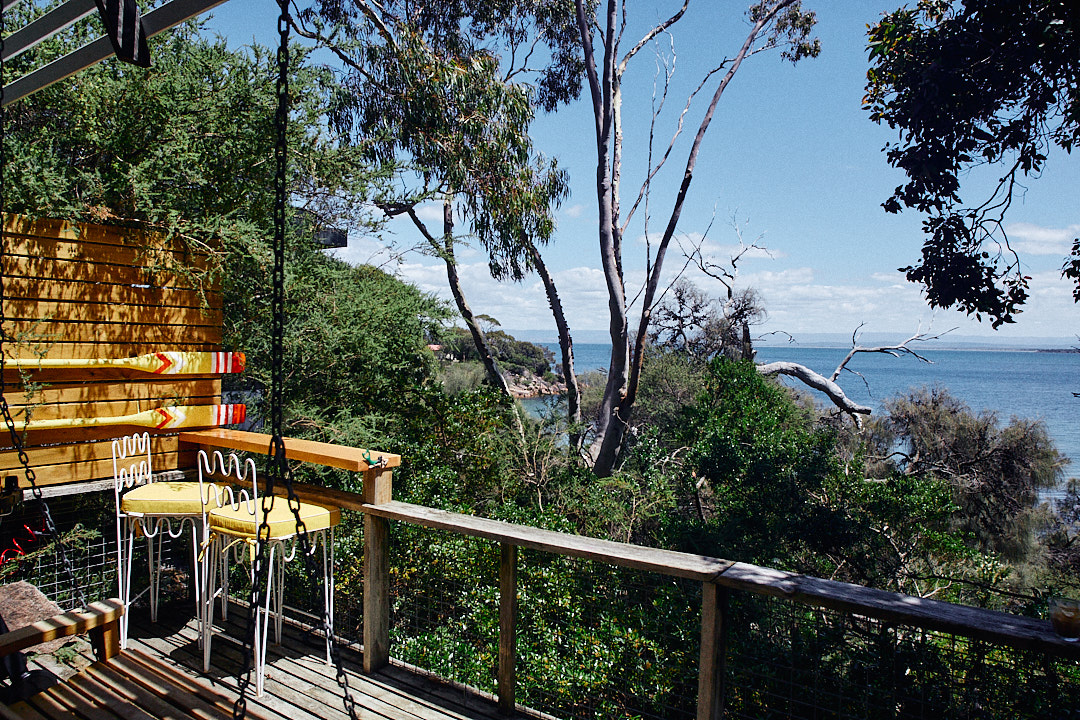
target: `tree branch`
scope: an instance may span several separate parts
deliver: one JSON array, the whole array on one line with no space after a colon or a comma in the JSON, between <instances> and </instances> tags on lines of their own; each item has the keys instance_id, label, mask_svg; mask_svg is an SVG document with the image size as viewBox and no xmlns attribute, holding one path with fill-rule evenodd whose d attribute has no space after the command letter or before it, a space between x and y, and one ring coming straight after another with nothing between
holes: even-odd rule
<instances>
[{"instance_id":1,"label":"tree branch","mask_svg":"<svg viewBox=\"0 0 1080 720\"><path fill-rule=\"evenodd\" d=\"M846 368L846 366L857 353L877 353L886 354L896 357L907 355L929 365L933 362L920 354L908 346L910 343L923 342L939 339L950 332L956 329L955 327L938 334L929 334L917 332L902 342L896 345L868 346L857 345L857 335L859 331L866 323L862 323L853 331L852 340L852 347L831 375L831 380L835 381Z\"/></svg>"},{"instance_id":2,"label":"tree branch","mask_svg":"<svg viewBox=\"0 0 1080 720\"><path fill-rule=\"evenodd\" d=\"M665 31L682 17L688 6L690 0L684 0L682 7L670 18L651 29L632 49L628 51L619 64L617 73L621 76L624 72L630 59L648 43L659 34Z\"/></svg>"},{"instance_id":3,"label":"tree branch","mask_svg":"<svg viewBox=\"0 0 1080 720\"><path fill-rule=\"evenodd\" d=\"M794 377L806 385L827 395L834 405L857 420L855 416L862 414L868 415L873 411L870 407L857 404L846 396L842 388L833 381L800 364L784 361L775 362L756 365L758 372L764 375L772 375L781 374Z\"/></svg>"}]
</instances>

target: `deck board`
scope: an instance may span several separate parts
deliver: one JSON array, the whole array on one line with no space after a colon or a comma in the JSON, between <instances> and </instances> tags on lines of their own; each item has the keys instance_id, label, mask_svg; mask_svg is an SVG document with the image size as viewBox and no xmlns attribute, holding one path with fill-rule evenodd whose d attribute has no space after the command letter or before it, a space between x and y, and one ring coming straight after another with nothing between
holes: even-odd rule
<instances>
[{"instance_id":1,"label":"deck board","mask_svg":"<svg viewBox=\"0 0 1080 720\"><path fill-rule=\"evenodd\" d=\"M490 720L501 717L495 701L484 694L434 679L396 664L371 675L362 674L362 653L344 646L341 650L351 694L356 703L359 716L376 720ZM254 698L254 683L249 687L248 706L269 717L285 720L347 720L342 691L337 684L335 668L326 664L322 639L313 633L285 625L282 645L270 644L267 656L268 665L264 697ZM181 619L170 620L170 613L163 606L161 622L153 624L136 609L132 616L129 646L171 663L190 681L192 692L204 691L234 700L238 693L236 675L243 658L241 638L246 617L242 609L231 610L228 622L216 624L222 634L215 635L210 672L204 675L194 619L183 622L190 610L185 604L176 608Z\"/></svg>"}]
</instances>

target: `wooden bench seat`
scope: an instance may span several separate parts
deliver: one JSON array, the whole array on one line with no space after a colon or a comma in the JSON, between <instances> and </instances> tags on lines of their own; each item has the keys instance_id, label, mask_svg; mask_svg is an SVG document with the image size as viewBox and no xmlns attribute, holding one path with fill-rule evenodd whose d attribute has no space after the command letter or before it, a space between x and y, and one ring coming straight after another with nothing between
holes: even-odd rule
<instances>
[{"instance_id":1,"label":"wooden bench seat","mask_svg":"<svg viewBox=\"0 0 1080 720\"><path fill-rule=\"evenodd\" d=\"M125 609L117 598L91 604L86 611L70 612L0 635L0 657L56 638L88 633L99 660L71 678L12 706L0 705L0 719L36 720L80 717L91 720L134 719L224 719L232 717L232 703L229 698L198 683L176 667L138 650L120 652L118 623ZM249 707L247 717L264 718Z\"/></svg>"}]
</instances>

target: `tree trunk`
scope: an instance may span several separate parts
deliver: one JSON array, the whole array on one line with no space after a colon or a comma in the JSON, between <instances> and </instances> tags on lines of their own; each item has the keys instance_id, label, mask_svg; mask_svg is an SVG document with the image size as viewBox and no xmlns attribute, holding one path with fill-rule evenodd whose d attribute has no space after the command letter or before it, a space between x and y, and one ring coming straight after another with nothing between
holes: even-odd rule
<instances>
[{"instance_id":1,"label":"tree trunk","mask_svg":"<svg viewBox=\"0 0 1080 720\"><path fill-rule=\"evenodd\" d=\"M640 42L619 64L616 60L622 29L619 25L619 2L608 0L602 25L603 37L602 75L598 73L592 37L593 25L586 13L584 0L576 0L577 21L596 128L597 156L597 177L596 181L601 259L609 294L610 330L612 350L608 379L596 427L596 438L591 449L594 473L600 477L609 476L616 468L630 420L641 374L646 339L667 250L675 233L692 179L701 145L722 95L752 48L759 33L785 8L796 0L783 0L768 8L752 25L738 54L733 59L714 93L689 151L683 177L662 238L652 259L647 259L645 288L634 347L630 349L621 249L618 189L621 171L621 77L628 61L643 46ZM651 39L681 18L687 5L684 1L683 8L665 22L656 26L646 39Z\"/></svg>"},{"instance_id":2,"label":"tree trunk","mask_svg":"<svg viewBox=\"0 0 1080 720\"><path fill-rule=\"evenodd\" d=\"M842 388L832 380L800 364L784 361L774 362L756 365L758 372L765 376L780 374L791 376L796 378L808 386L826 394L836 406L853 417L862 414L870 414L872 410L869 406L859 405L846 396Z\"/></svg>"},{"instance_id":3,"label":"tree trunk","mask_svg":"<svg viewBox=\"0 0 1080 720\"><path fill-rule=\"evenodd\" d=\"M447 270L448 283L454 298L458 310L470 333L491 384L510 398L511 394L506 381L499 369L496 361L491 352L485 336L467 303L457 270L454 252L452 204L445 200L443 207L443 241L442 254Z\"/></svg>"},{"instance_id":4,"label":"tree trunk","mask_svg":"<svg viewBox=\"0 0 1080 720\"><path fill-rule=\"evenodd\" d=\"M624 426L618 419L625 394L629 363L629 345L625 295L620 253L620 230L616 215L615 180L612 175L614 154L613 143L614 123L615 28L617 23L617 4L612 0L607 2L602 76L598 73L592 41L592 28L582 0L577 0L577 16L595 122L597 153L596 185L601 259L609 297L609 331L612 348L607 381L595 428L596 436L590 450L594 471L602 477L611 475L622 441Z\"/></svg>"},{"instance_id":5,"label":"tree trunk","mask_svg":"<svg viewBox=\"0 0 1080 720\"><path fill-rule=\"evenodd\" d=\"M567 415L570 428L570 445L579 450L582 436L579 429L581 424L580 393L574 364L573 343L561 301L554 282L538 249L533 242L528 243L534 266L544 285L547 296L557 327L561 352L564 379L567 389Z\"/></svg>"}]
</instances>

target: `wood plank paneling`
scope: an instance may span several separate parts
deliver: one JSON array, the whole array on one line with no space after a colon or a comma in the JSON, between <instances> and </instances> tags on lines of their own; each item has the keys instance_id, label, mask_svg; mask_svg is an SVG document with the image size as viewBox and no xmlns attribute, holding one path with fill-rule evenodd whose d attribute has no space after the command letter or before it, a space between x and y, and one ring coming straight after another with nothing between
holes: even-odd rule
<instances>
[{"instance_id":1,"label":"wood plank paneling","mask_svg":"<svg viewBox=\"0 0 1080 720\"><path fill-rule=\"evenodd\" d=\"M5 219L5 329L18 341L4 346L9 358L125 358L162 350L211 351L221 350L222 298L219 285L206 271L218 261L209 248L190 247L185 240L137 227L98 226L7 215ZM99 369L4 371L4 382L18 387L25 381L32 383L30 392L8 389L5 395L18 421L29 409L36 420L120 416L170 404L209 405L220 402L220 376L159 376L129 370ZM112 478L111 438L137 430L127 426L34 430L23 437L41 486ZM170 433L154 433L155 469L163 470L194 461L194 451L179 452L176 431ZM0 431L0 472L16 472L20 465L7 433Z\"/></svg>"},{"instance_id":2,"label":"wood plank paneling","mask_svg":"<svg viewBox=\"0 0 1080 720\"><path fill-rule=\"evenodd\" d=\"M44 342L15 346L9 345L4 348L12 358L33 358L37 357L63 359L68 358L125 358L163 350L161 342L138 341L140 342L84 342L80 343L70 342ZM177 342L164 349L170 350L200 352L221 350L220 344L208 342Z\"/></svg>"},{"instance_id":3,"label":"wood plank paneling","mask_svg":"<svg viewBox=\"0 0 1080 720\"><path fill-rule=\"evenodd\" d=\"M102 263L59 260L47 257L26 257L14 256L5 259L4 269L6 277L47 278L57 281L117 284L122 285L146 285L156 287L177 287L187 289L197 289L198 285L192 279L168 273L153 273L143 268Z\"/></svg>"},{"instance_id":4,"label":"wood plank paneling","mask_svg":"<svg viewBox=\"0 0 1080 720\"><path fill-rule=\"evenodd\" d=\"M5 278L5 293L8 298L23 298L29 300L45 300L109 304L114 303L129 305L157 307L161 306L201 308L205 305L216 310L222 309L222 294L216 290L209 290L204 293L196 290L167 287L148 287L144 285L121 285L83 282L69 282L22 277L18 278Z\"/></svg>"},{"instance_id":5,"label":"wood plank paneling","mask_svg":"<svg viewBox=\"0 0 1080 720\"><path fill-rule=\"evenodd\" d=\"M157 350L173 350L179 345L198 344L221 345L221 327L150 324L139 324L134 322L108 323L69 323L45 321L35 322L15 320L7 324L8 331L23 343L119 343L149 343L155 345Z\"/></svg>"},{"instance_id":6,"label":"wood plank paneling","mask_svg":"<svg viewBox=\"0 0 1080 720\"><path fill-rule=\"evenodd\" d=\"M88 461L111 460L112 439L76 444L28 448L27 453L32 467L41 468L53 465L67 465L72 463ZM166 454L176 454L179 450L178 435L151 436L151 449L154 458ZM22 467L16 453L12 451L0 452L0 471ZM122 433L114 432L118 438Z\"/></svg>"},{"instance_id":7,"label":"wood plank paneling","mask_svg":"<svg viewBox=\"0 0 1080 720\"><path fill-rule=\"evenodd\" d=\"M64 386L72 384L113 382L121 380L136 380L135 384L161 382L174 382L199 379L221 379L218 375L198 375L166 376L149 374L143 371L128 368L112 367L76 368L16 369L9 366L4 373L4 379L10 388L18 387L25 376L30 384L47 384L51 386ZM11 390L18 396L22 391ZM131 357L124 354L124 358Z\"/></svg>"},{"instance_id":8,"label":"wood plank paneling","mask_svg":"<svg viewBox=\"0 0 1080 720\"><path fill-rule=\"evenodd\" d=\"M177 237L170 237L165 233L152 228L135 225L128 227L117 225L102 225L87 223L71 223L63 220L47 218L33 218L17 215L6 215L5 220L5 234L15 241L20 237L43 238L118 245L136 245L181 250L188 249L188 243Z\"/></svg>"},{"instance_id":9,"label":"wood plank paneling","mask_svg":"<svg viewBox=\"0 0 1080 720\"><path fill-rule=\"evenodd\" d=\"M42 405L61 405L73 403L109 402L136 398L147 399L174 399L207 398L220 396L221 380L216 376L169 378L142 373L144 381L136 383L123 382L77 383L58 383L39 387L29 396L23 391L9 391L3 395L13 410L27 404Z\"/></svg>"},{"instance_id":10,"label":"wood plank paneling","mask_svg":"<svg viewBox=\"0 0 1080 720\"><path fill-rule=\"evenodd\" d=\"M57 323L143 323L220 327L222 320L221 312L210 309L179 307L136 306L117 303L98 304L83 301L65 302L34 300L8 300L4 305L5 316L8 321L39 320Z\"/></svg>"},{"instance_id":11,"label":"wood plank paneling","mask_svg":"<svg viewBox=\"0 0 1080 720\"><path fill-rule=\"evenodd\" d=\"M172 267L186 272L206 270L214 265L214 259L204 253L192 253L181 250L177 251L158 247L146 247L135 244L102 244L80 240L75 241L43 237L15 237L10 239L6 252L9 257L46 257L64 260L113 264L124 266L168 270Z\"/></svg>"},{"instance_id":12,"label":"wood plank paneling","mask_svg":"<svg viewBox=\"0 0 1080 720\"><path fill-rule=\"evenodd\" d=\"M58 420L101 417L110 417L115 418L173 405L212 405L218 403L210 402L210 398L196 398L194 402L185 402L167 398L160 399L138 398L79 404L31 406L28 420L34 421ZM25 408L11 413L14 420L18 423L22 423L26 415Z\"/></svg>"},{"instance_id":13,"label":"wood plank paneling","mask_svg":"<svg viewBox=\"0 0 1080 720\"><path fill-rule=\"evenodd\" d=\"M75 483L91 482L113 478L114 472L111 455L107 458L87 461L83 460L68 464L49 465L34 469L36 486L43 487ZM165 470L183 467L182 463L190 466L194 465L195 459L193 454L163 453L155 456L155 468ZM14 471L4 471L19 477L19 487L24 490L30 487L22 472ZM118 435L136 429L117 426L113 431Z\"/></svg>"},{"instance_id":14,"label":"wood plank paneling","mask_svg":"<svg viewBox=\"0 0 1080 720\"><path fill-rule=\"evenodd\" d=\"M136 431L148 431L152 436L157 435L176 434L176 429L159 431L153 428L103 425L87 427L45 429L33 430L25 433L25 447L29 448L70 443L110 440L126 433L130 434ZM0 428L0 451L8 451L13 449L6 428Z\"/></svg>"}]
</instances>

